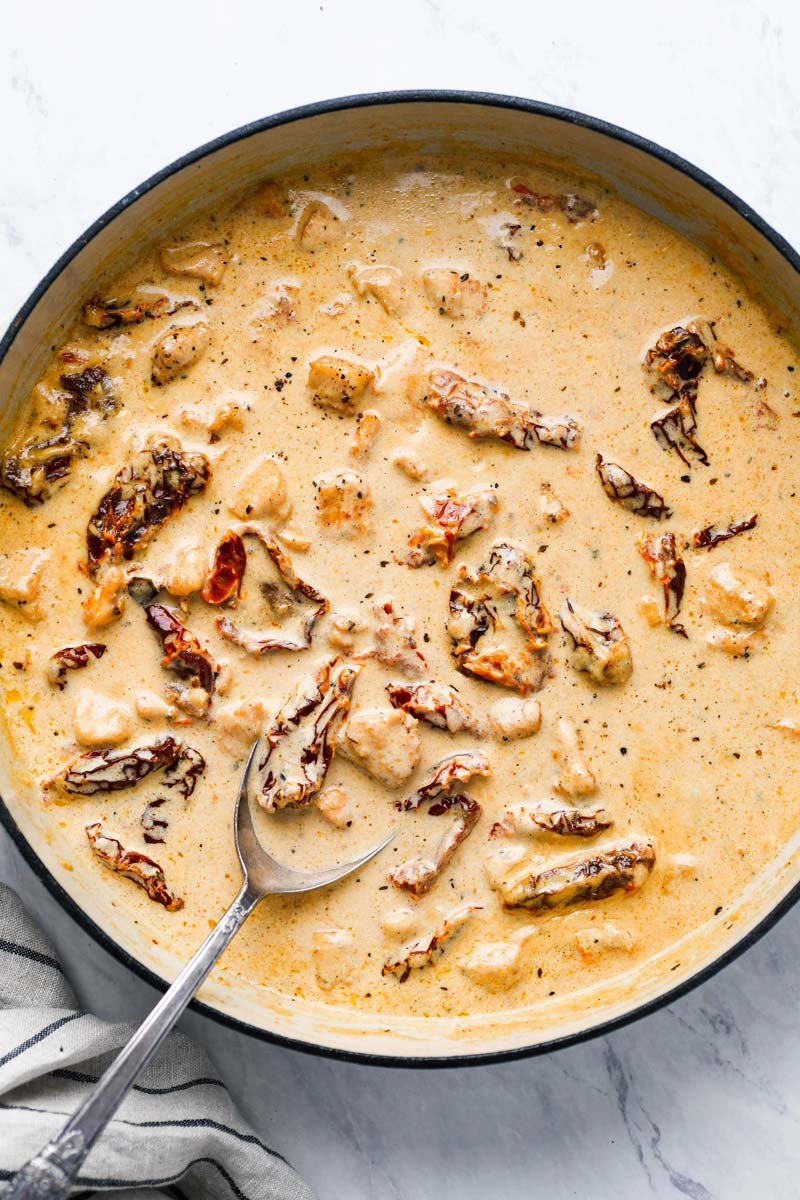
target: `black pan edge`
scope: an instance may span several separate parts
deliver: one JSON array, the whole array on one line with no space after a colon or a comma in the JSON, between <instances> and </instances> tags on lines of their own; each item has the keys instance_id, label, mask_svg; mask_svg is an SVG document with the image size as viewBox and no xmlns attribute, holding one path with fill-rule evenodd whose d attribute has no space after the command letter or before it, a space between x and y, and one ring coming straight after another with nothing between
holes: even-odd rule
<instances>
[{"instance_id":1,"label":"black pan edge","mask_svg":"<svg viewBox=\"0 0 800 1200\"><path fill-rule=\"evenodd\" d=\"M247 124L214 139L178 159L143 182L105 212L61 255L13 318L0 343L0 363L4 359L17 334L47 289L83 248L124 210L167 178L221 148L264 131L321 114L379 105L413 103L459 103L523 111L577 125L628 144L673 167L726 203L773 245L799 275L800 254L735 193L677 154L623 128L579 112L538 101L492 93L438 89L417 89L347 96L304 105ZM800 900L799 882L755 927L712 962L675 987L619 1017L592 1026L577 1033L510 1050L452 1055L445 1057L381 1055L328 1047L304 1042L250 1025L195 999L191 1009L231 1029L292 1050L343 1061L385 1067L444 1069L496 1064L547 1053L613 1032L664 1008L708 980L754 945ZM169 984L134 958L89 918L64 890L30 846L0 796L0 820L22 856L61 907L107 952L161 993Z\"/></svg>"}]
</instances>

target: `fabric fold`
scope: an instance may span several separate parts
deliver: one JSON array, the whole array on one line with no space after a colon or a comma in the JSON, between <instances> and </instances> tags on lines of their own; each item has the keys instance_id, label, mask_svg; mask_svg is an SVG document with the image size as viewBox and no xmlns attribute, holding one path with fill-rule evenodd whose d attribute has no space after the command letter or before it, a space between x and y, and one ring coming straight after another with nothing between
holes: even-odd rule
<instances>
[{"instance_id":1,"label":"fabric fold","mask_svg":"<svg viewBox=\"0 0 800 1200\"><path fill-rule=\"evenodd\" d=\"M313 1194L281 1156L264 1145L239 1113L203 1051L184 1035L173 1032L143 1073L85 1162L78 1184L87 1195L114 1193L122 1200L139 1200L159 1194L203 1200L313 1200ZM109 1022L76 1010L76 1002L52 947L24 910L14 891L0 884L0 1187L58 1131L132 1034L136 1026Z\"/></svg>"}]
</instances>

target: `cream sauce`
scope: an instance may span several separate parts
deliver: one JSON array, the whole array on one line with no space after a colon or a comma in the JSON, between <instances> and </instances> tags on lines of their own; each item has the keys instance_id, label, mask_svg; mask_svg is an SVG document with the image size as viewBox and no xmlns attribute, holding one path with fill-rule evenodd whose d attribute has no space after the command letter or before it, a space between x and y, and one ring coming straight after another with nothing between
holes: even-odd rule
<instances>
[{"instance_id":1,"label":"cream sauce","mask_svg":"<svg viewBox=\"0 0 800 1200\"><path fill-rule=\"evenodd\" d=\"M387 160L380 166L356 159L285 179L193 224L181 237L216 249L150 254L102 293L122 299L146 282L198 305L103 331L76 322L67 343L104 361L122 405L92 432L93 448L42 507L1 492L0 681L18 785L32 806L45 806L61 858L107 906L186 958L239 888L230 815L250 731L269 726L298 683L326 659L370 649L376 600L415 620L427 678L457 686L460 698L483 719L506 689L457 673L446 628L449 590L463 562L474 572L495 543L508 540L531 555L555 629L548 637L554 672L540 691L542 729L507 742L482 724L454 733L419 723L397 760L377 764L393 789L368 776L354 753L337 753L324 781L335 796L336 825L315 807L259 815L260 834L278 857L301 867L352 857L393 826L396 843L355 877L321 894L264 903L223 960L229 976L262 988L264 1007L289 1000L416 1017L499 1013L573 995L595 983L630 988L630 971L710 921L766 870L798 825L795 655L800 629L794 421L797 360L765 312L719 262L591 180L567 180L527 163ZM150 436L178 438L184 450L208 455L212 479L137 557L143 576L169 580L173 595L160 596L224 665L208 716L189 718L166 699L160 645L131 597L120 618L88 631L81 606L93 586L85 571L87 521L121 467ZM268 559L252 547L244 601L237 609L212 609L197 592L218 541L244 518L280 540L299 575L331 601L304 650L254 656L220 636L214 621L221 612L251 627L265 611L256 586ZM768 383L767 391L706 366L698 391L698 435L711 464L689 466L657 444L648 423L663 404L641 359L659 334L695 315L713 321L721 343ZM129 790L67 800L41 785L86 748L99 721L99 745L134 746L170 733L203 753L208 767L188 801L175 794L154 812L168 822L163 844L144 845L140 816L163 791L155 774ZM637 840L654 843L656 865L639 890L540 914L502 909L490 861L501 850L523 853L541 869ZM419 400L432 362L503 389L516 402L576 418L582 428L578 449L518 449L447 426ZM432 855L452 816L395 810L444 755L475 748L488 755L492 774L463 785L484 811L433 887L419 901L389 883L388 872L409 858ZM616 615L630 640L634 669L628 682L606 687L574 669L556 614L567 597ZM447 491L493 490L498 506L457 548L451 564L408 567L408 539L429 521L420 501ZM775 604L743 656L732 656L705 597L709 573L723 562L771 586ZM515 804L553 800L609 813L614 824L594 838L564 837L544 830L491 839L491 829ZM185 907L170 913L93 856L84 827L98 820L107 834L154 857ZM662 590L636 548L638 535L673 530L687 570L682 639L661 620ZM314 404L308 366L327 353L363 364L354 411L371 410L361 434L354 414ZM654 488L674 512L661 526L606 497L594 469L598 451ZM381 969L465 906L479 905L434 963L407 976ZM353 713L388 710L387 684L410 682L402 671L367 657L353 691ZM587 195L598 211L593 220L519 206L516 178L541 193ZM48 659L60 647L89 640L105 643L106 653L56 687L47 678ZM688 545L693 530L759 513L756 527L711 550ZM576 800L558 791L568 752L597 788ZM38 614L25 575L32 547L44 553ZM183 328L202 319L197 360ZM166 272L163 264L203 271L208 279ZM49 380L65 369L56 356Z\"/></svg>"}]
</instances>

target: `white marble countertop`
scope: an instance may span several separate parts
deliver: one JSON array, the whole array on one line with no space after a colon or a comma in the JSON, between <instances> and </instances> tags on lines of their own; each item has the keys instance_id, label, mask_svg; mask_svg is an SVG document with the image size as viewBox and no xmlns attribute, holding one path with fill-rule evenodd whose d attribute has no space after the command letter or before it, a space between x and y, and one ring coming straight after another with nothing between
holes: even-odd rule
<instances>
[{"instance_id":1,"label":"white marble countertop","mask_svg":"<svg viewBox=\"0 0 800 1200\"><path fill-rule=\"evenodd\" d=\"M135 184L183 152L248 120L307 101L347 93L405 87L475 88L523 95L577 108L629 127L686 156L734 189L795 244L800 246L800 217L794 182L800 147L800 74L796 71L800 12L791 0L677 0L665 10L628 0L611 6L575 0L566 8L503 0L405 0L402 6L347 0L295 0L289 5L144 0L133 9L88 0L79 7L55 3L6 5L0 47L0 249L0 324L4 325L57 256L96 216ZM557 1200L581 1197L795 1198L800 1153L800 913L796 911L725 972L670 1008L603 1039L545 1057L468 1071L394 1072L316 1059L249 1040L192 1013L184 1028L204 1043L242 1108L265 1139L295 1163L324 1200L506 1200L541 1195ZM0 877L15 886L53 936L83 1003L104 1016L143 1016L156 994L101 950L60 910L2 834L0 841Z\"/></svg>"}]
</instances>

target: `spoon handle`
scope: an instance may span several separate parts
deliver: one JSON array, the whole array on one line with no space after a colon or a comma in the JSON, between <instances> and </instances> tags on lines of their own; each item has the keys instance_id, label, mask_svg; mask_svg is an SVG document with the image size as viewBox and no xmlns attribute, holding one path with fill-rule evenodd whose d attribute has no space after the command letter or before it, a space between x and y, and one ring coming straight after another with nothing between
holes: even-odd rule
<instances>
[{"instance_id":1,"label":"spoon handle","mask_svg":"<svg viewBox=\"0 0 800 1200\"><path fill-rule=\"evenodd\" d=\"M6 1200L65 1200L89 1151L116 1111L140 1072L151 1058L179 1018L214 965L261 897L252 891L245 880L239 894L199 949L114 1061L98 1081L84 1102L56 1136L17 1173L6 1194Z\"/></svg>"}]
</instances>

